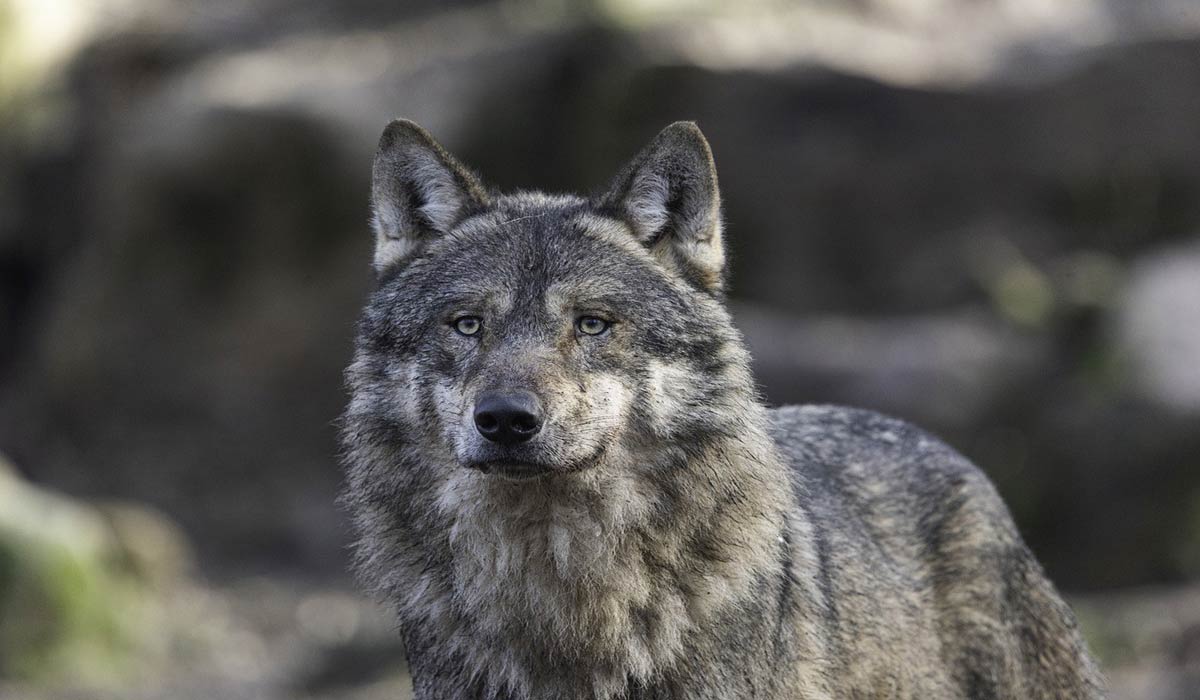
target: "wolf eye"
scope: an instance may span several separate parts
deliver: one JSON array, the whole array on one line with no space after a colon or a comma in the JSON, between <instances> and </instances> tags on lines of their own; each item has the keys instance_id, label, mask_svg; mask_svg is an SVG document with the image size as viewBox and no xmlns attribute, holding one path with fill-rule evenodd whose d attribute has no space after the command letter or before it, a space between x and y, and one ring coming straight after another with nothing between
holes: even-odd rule
<instances>
[{"instance_id":1,"label":"wolf eye","mask_svg":"<svg viewBox=\"0 0 1200 700\"><path fill-rule=\"evenodd\" d=\"M585 316L578 319L576 323L576 327L579 332L586 335L596 336L601 334L608 330L610 326L610 322L600 318L592 316Z\"/></svg>"},{"instance_id":2,"label":"wolf eye","mask_svg":"<svg viewBox=\"0 0 1200 700\"><path fill-rule=\"evenodd\" d=\"M474 336L479 332L482 326L482 319L474 316L463 316L454 320L452 325L457 332L465 336Z\"/></svg>"}]
</instances>

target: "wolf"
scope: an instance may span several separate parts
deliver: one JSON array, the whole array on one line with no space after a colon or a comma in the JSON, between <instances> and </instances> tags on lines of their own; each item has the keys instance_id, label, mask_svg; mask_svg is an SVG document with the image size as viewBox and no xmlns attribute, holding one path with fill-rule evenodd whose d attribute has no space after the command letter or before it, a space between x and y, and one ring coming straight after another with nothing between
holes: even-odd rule
<instances>
[{"instance_id":1,"label":"wolf","mask_svg":"<svg viewBox=\"0 0 1200 700\"><path fill-rule=\"evenodd\" d=\"M492 191L415 123L397 119L383 133L372 170L375 288L361 316L341 432L347 480L343 499L358 533L355 567L365 585L395 610L419 700L547 700L964 698L1024 700L1102 698L1105 686L1072 615L1019 535L997 492L978 468L937 439L904 422L862 410L828 406L765 408L750 372L750 357L724 303L726 256L716 171L708 143L693 122L669 125L595 197Z\"/></svg>"}]
</instances>

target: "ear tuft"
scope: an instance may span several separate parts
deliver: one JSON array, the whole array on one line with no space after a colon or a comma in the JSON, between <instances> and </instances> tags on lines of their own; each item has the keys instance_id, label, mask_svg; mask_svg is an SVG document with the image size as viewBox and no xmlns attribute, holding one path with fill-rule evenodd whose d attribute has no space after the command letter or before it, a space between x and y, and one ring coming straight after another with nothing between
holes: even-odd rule
<instances>
[{"instance_id":1,"label":"ear tuft","mask_svg":"<svg viewBox=\"0 0 1200 700\"><path fill-rule=\"evenodd\" d=\"M443 149L429 133L412 121L397 118L383 132L374 161L372 190L373 226L376 235L375 268L380 271L416 254L431 240L447 233L471 213L487 205L488 196L475 176Z\"/></svg>"},{"instance_id":2,"label":"ear tuft","mask_svg":"<svg viewBox=\"0 0 1200 700\"><path fill-rule=\"evenodd\" d=\"M602 202L630 226L636 238L649 248L665 266L707 291L720 292L723 286L725 260L716 170L710 146L694 122L677 122L665 128L617 176Z\"/></svg>"}]
</instances>

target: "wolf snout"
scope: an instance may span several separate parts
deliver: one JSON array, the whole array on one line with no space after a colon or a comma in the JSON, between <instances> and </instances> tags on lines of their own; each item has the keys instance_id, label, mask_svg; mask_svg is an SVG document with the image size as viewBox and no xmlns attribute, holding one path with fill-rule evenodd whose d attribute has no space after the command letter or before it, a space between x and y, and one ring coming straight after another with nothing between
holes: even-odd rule
<instances>
[{"instance_id":1,"label":"wolf snout","mask_svg":"<svg viewBox=\"0 0 1200 700\"><path fill-rule=\"evenodd\" d=\"M474 420L477 431L487 440L503 445L512 445L525 442L533 438L542 428L544 415L541 403L535 395L526 391L511 391L507 392L491 391L482 393L477 399L474 414Z\"/></svg>"}]
</instances>

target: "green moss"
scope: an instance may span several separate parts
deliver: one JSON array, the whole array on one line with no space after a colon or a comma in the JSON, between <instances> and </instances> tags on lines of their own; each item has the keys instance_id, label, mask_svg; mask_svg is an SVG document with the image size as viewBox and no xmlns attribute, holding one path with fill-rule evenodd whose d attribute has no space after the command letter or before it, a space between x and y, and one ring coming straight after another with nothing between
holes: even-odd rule
<instances>
[{"instance_id":1,"label":"green moss","mask_svg":"<svg viewBox=\"0 0 1200 700\"><path fill-rule=\"evenodd\" d=\"M0 463L0 677L48 683L65 681L105 685L137 674L137 664L159 637L156 600L162 595L155 582L162 579L146 575L144 557L128 552L115 522L101 510L41 491L19 480ZM157 522L153 517L140 520L142 527L152 527Z\"/></svg>"}]
</instances>

